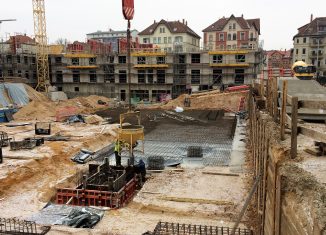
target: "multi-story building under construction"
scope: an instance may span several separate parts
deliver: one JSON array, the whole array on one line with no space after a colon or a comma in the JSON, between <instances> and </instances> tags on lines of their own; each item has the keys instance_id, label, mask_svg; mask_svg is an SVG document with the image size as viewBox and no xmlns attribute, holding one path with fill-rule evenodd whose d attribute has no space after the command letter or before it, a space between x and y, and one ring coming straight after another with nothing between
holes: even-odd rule
<instances>
[{"instance_id":1,"label":"multi-story building under construction","mask_svg":"<svg viewBox=\"0 0 326 235\"><path fill-rule=\"evenodd\" d=\"M198 41L191 51L186 49L188 44L183 45L184 50L180 50L181 42L176 43L172 42L172 49L167 50L151 43L140 44L137 39L132 46L131 61L132 65L131 76L131 87L132 97L146 101L155 101L177 96L181 94L221 87L227 85L249 84L257 76L263 54L257 43L253 47L240 45L228 47L207 47L205 39L203 48L198 47ZM96 94L124 100L128 97L127 61L126 44L121 40L119 53L113 51L109 44L91 40L86 43L79 43L69 44L65 47L60 45L49 46L50 78L52 85L56 86L58 90L66 92L69 97ZM35 58L35 49L32 44L28 45L30 58L25 66L25 53L12 50L10 42L2 43L3 50L1 52L2 64L5 64L0 71L3 77L25 77L28 83L35 85L37 81L36 77ZM22 57L20 61L16 63L18 67L9 67L15 64L7 58L15 58ZM207 38L205 30L204 38ZM178 25L184 23L178 22Z\"/></svg>"}]
</instances>

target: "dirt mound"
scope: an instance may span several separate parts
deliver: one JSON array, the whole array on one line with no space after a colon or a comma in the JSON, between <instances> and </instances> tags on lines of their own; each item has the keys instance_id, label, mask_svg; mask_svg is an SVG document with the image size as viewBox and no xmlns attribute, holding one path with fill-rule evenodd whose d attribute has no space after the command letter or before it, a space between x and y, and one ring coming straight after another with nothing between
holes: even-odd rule
<instances>
[{"instance_id":1,"label":"dirt mound","mask_svg":"<svg viewBox=\"0 0 326 235\"><path fill-rule=\"evenodd\" d=\"M47 100L43 100L42 96L40 96L40 100L35 100L31 102L27 105L23 107L14 115L14 119L19 121L32 120L52 121L55 120L56 114L59 111L67 107L74 107L76 111L76 114L91 114L103 109L107 109L108 105L102 105L98 104L98 100L101 100L106 103L110 103L110 99L105 97L99 96L79 97L72 99L64 101L54 102ZM41 94L37 92L36 94Z\"/></svg>"},{"instance_id":2,"label":"dirt mound","mask_svg":"<svg viewBox=\"0 0 326 235\"><path fill-rule=\"evenodd\" d=\"M41 101L45 102L50 101L48 97L45 95L37 91L30 86L26 84L24 84L24 86L27 92L28 96L28 98L32 101Z\"/></svg>"},{"instance_id":3,"label":"dirt mound","mask_svg":"<svg viewBox=\"0 0 326 235\"><path fill-rule=\"evenodd\" d=\"M239 92L229 93L221 93L218 91L209 91L211 92L206 92L190 95L186 95L184 94L173 100L171 100L167 103L159 106L148 107L151 109L155 108L162 109L173 109L177 107L177 106L182 107L186 110L189 109L189 110L196 109L198 110L223 109L235 112L238 111L241 97L245 97L246 99L248 93ZM190 107L185 107L185 98L189 98L190 102Z\"/></svg>"},{"instance_id":4,"label":"dirt mound","mask_svg":"<svg viewBox=\"0 0 326 235\"><path fill-rule=\"evenodd\" d=\"M51 119L55 117L55 110L53 106L53 102L33 101L27 105L22 108L16 113L13 115L15 120L47 120Z\"/></svg>"}]
</instances>

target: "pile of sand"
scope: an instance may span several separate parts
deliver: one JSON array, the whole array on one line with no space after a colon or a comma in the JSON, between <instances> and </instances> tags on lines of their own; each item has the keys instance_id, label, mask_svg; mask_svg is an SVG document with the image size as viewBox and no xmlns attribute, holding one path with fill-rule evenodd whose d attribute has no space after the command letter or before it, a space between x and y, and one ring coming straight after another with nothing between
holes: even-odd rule
<instances>
[{"instance_id":1,"label":"pile of sand","mask_svg":"<svg viewBox=\"0 0 326 235\"><path fill-rule=\"evenodd\" d=\"M110 99L105 97L92 95L88 97L79 97L72 99L64 101L54 102L47 100L49 99L43 100L42 96L38 97L42 100L35 100L31 102L27 105L21 108L18 112L14 114L14 119L18 121L34 120L47 121L54 121L57 113L66 108L69 107L74 109L76 113L74 114L91 114L96 112L100 110L108 108L108 105L102 105L98 104L98 100L102 100L108 104L110 101Z\"/></svg>"},{"instance_id":2,"label":"pile of sand","mask_svg":"<svg viewBox=\"0 0 326 235\"><path fill-rule=\"evenodd\" d=\"M45 102L49 101L49 98L45 95L39 92L38 92L34 89L33 88L26 84L24 84L25 90L27 91L28 97L31 101L41 101Z\"/></svg>"},{"instance_id":3,"label":"pile of sand","mask_svg":"<svg viewBox=\"0 0 326 235\"><path fill-rule=\"evenodd\" d=\"M209 92L205 92L189 95L184 94L175 99L171 100L165 104L159 105L154 105L147 108L152 109L168 109L166 110L175 109L177 106L182 107L186 110L190 110L194 109L199 110L208 110L213 109L211 110L223 109L234 112L238 111L241 98L244 97L246 98L248 93L244 92L221 93L220 91L211 91ZM189 98L190 102L190 107L185 107L184 104L185 98Z\"/></svg>"}]
</instances>

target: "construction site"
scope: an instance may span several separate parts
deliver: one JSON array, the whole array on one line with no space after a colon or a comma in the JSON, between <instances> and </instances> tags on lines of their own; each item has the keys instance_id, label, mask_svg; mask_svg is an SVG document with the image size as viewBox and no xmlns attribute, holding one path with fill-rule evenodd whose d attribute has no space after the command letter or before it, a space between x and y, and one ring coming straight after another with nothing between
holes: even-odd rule
<instances>
[{"instance_id":1,"label":"construction site","mask_svg":"<svg viewBox=\"0 0 326 235\"><path fill-rule=\"evenodd\" d=\"M35 39L20 35L11 36L0 44L0 234L50 234L169 235L326 235L326 88L316 80L316 67L301 61L294 63L291 69L264 67L262 49L256 39L260 33L260 20L233 16L219 20L204 30L204 40L210 46L196 49L198 36L183 22L157 21L139 34L144 40L131 37L131 23L134 16L134 1L122 0L123 15L128 24L125 38L120 39L114 44L118 51L114 51L111 43L89 39L85 43L77 42L60 45L48 45L46 29L44 0L32 0L34 21ZM169 29L182 33L181 23L193 40L189 52L182 43L176 43L177 48L165 50L147 42L149 35L157 29L163 33ZM238 45L218 44L214 50L211 44L214 30L225 27L233 32L239 27L248 31L240 37ZM232 39L234 35L225 33L223 37Z\"/></svg>"}]
</instances>

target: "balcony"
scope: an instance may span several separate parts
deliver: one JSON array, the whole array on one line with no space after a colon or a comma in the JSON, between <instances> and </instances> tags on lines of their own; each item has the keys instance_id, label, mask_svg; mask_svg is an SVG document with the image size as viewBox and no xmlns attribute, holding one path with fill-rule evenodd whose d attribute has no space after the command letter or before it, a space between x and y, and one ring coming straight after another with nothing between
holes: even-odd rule
<instances>
[{"instance_id":1,"label":"balcony","mask_svg":"<svg viewBox=\"0 0 326 235\"><path fill-rule=\"evenodd\" d=\"M210 67L249 67L250 65L250 64L242 60L224 60L220 61L211 61L210 63Z\"/></svg>"},{"instance_id":2,"label":"balcony","mask_svg":"<svg viewBox=\"0 0 326 235\"><path fill-rule=\"evenodd\" d=\"M311 51L310 53L310 57L313 58L319 57L323 57L323 51L317 51L319 52L315 51Z\"/></svg>"},{"instance_id":3,"label":"balcony","mask_svg":"<svg viewBox=\"0 0 326 235\"><path fill-rule=\"evenodd\" d=\"M169 67L168 64L137 64L133 66L135 67L134 68L138 69L149 68L160 68L164 69Z\"/></svg>"},{"instance_id":4,"label":"balcony","mask_svg":"<svg viewBox=\"0 0 326 235\"><path fill-rule=\"evenodd\" d=\"M325 40L323 39L311 39L310 44L309 42L310 47L317 48L319 47L320 48L324 47Z\"/></svg>"}]
</instances>

